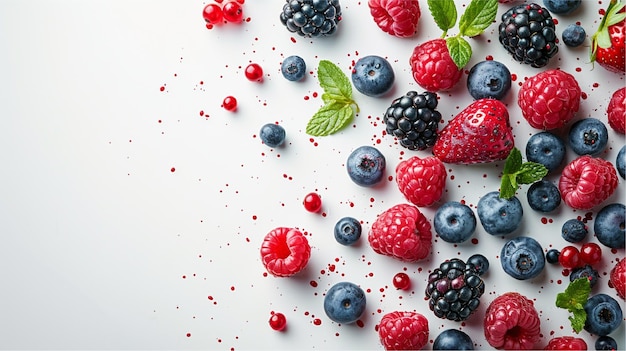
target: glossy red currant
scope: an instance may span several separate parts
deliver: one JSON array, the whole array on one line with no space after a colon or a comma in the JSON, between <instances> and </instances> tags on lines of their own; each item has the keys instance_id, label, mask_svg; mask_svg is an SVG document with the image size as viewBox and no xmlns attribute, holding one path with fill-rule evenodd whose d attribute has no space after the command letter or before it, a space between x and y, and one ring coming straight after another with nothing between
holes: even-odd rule
<instances>
[{"instance_id":1,"label":"glossy red currant","mask_svg":"<svg viewBox=\"0 0 626 351\"><path fill-rule=\"evenodd\" d=\"M212 24L218 24L222 22L223 18L223 12L221 7L215 4L209 4L204 7L203 13L203 17L206 22Z\"/></svg>"},{"instance_id":2,"label":"glossy red currant","mask_svg":"<svg viewBox=\"0 0 626 351\"><path fill-rule=\"evenodd\" d=\"M255 63L250 63L245 69L245 75L248 80L253 81L261 81L263 77L263 70L259 64Z\"/></svg>"},{"instance_id":3,"label":"glossy red currant","mask_svg":"<svg viewBox=\"0 0 626 351\"><path fill-rule=\"evenodd\" d=\"M408 275L405 273L401 272L394 275L393 280L393 284L396 289L403 290L407 290L410 286L410 279Z\"/></svg>"},{"instance_id":4,"label":"glossy red currant","mask_svg":"<svg viewBox=\"0 0 626 351\"><path fill-rule=\"evenodd\" d=\"M230 1L225 3L222 10L224 15L224 19L229 22L238 23L242 21L243 15L243 9L240 3L236 1Z\"/></svg>"},{"instance_id":5,"label":"glossy red currant","mask_svg":"<svg viewBox=\"0 0 626 351\"><path fill-rule=\"evenodd\" d=\"M563 268L570 269L576 268L582 266L582 261L580 258L580 252L576 247L572 246L566 246L561 249L558 260L560 264Z\"/></svg>"},{"instance_id":6,"label":"glossy red currant","mask_svg":"<svg viewBox=\"0 0 626 351\"><path fill-rule=\"evenodd\" d=\"M306 210L313 213L320 211L322 204L321 198L317 193L313 192L306 195L303 201L303 204Z\"/></svg>"},{"instance_id":7,"label":"glossy red currant","mask_svg":"<svg viewBox=\"0 0 626 351\"><path fill-rule=\"evenodd\" d=\"M285 329L287 323L286 318L283 313L278 312L274 312L271 316L269 320L269 324L272 329L277 331L281 331Z\"/></svg>"},{"instance_id":8,"label":"glossy red currant","mask_svg":"<svg viewBox=\"0 0 626 351\"><path fill-rule=\"evenodd\" d=\"M235 111L237 108L237 101L235 97L231 96L226 96L228 97L224 98L222 105L224 109L225 109L228 111Z\"/></svg>"},{"instance_id":9,"label":"glossy red currant","mask_svg":"<svg viewBox=\"0 0 626 351\"><path fill-rule=\"evenodd\" d=\"M601 259L602 255L602 249L598 244L591 242L582 245L580 252L580 258L585 264L592 265L599 263Z\"/></svg>"}]
</instances>

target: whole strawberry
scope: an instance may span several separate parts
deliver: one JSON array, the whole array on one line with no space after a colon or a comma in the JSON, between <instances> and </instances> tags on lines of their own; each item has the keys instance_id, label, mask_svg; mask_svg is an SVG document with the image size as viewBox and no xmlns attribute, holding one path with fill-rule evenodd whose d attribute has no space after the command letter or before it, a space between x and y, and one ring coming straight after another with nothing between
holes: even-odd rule
<instances>
[{"instance_id":1,"label":"whole strawberry","mask_svg":"<svg viewBox=\"0 0 626 351\"><path fill-rule=\"evenodd\" d=\"M596 32L592 37L591 56L591 62L596 61L599 65L612 72L624 74L626 72L625 43L626 38L625 1L611 0L603 18Z\"/></svg>"},{"instance_id":2,"label":"whole strawberry","mask_svg":"<svg viewBox=\"0 0 626 351\"><path fill-rule=\"evenodd\" d=\"M558 187L564 202L573 209L588 210L601 203L613 194L618 184L618 180L616 171L613 165L609 161L585 155L577 158L570 163L563 169L559 182Z\"/></svg>"},{"instance_id":3,"label":"whole strawberry","mask_svg":"<svg viewBox=\"0 0 626 351\"><path fill-rule=\"evenodd\" d=\"M622 87L614 92L609 103L607 108L608 122L610 127L618 133L625 134L626 130L626 87Z\"/></svg>"},{"instance_id":4,"label":"whole strawberry","mask_svg":"<svg viewBox=\"0 0 626 351\"><path fill-rule=\"evenodd\" d=\"M466 164L485 163L505 159L514 146L514 140L509 120L509 115L506 107L500 100L486 98L476 100L451 120L442 130L433 148L434 155L445 163Z\"/></svg>"},{"instance_id":5,"label":"whole strawberry","mask_svg":"<svg viewBox=\"0 0 626 351\"><path fill-rule=\"evenodd\" d=\"M407 262L413 262L418 261L427 257L431 251L432 243L432 237L431 226L425 216L421 213L417 207L409 204L399 204L390 208L379 215L371 227L368 236L368 241L373 250L377 253L389 256Z\"/></svg>"},{"instance_id":6,"label":"whole strawberry","mask_svg":"<svg viewBox=\"0 0 626 351\"><path fill-rule=\"evenodd\" d=\"M260 250L262 262L269 273L278 277L288 277L293 275L305 268L310 257L311 248L305 236L298 230L294 228L278 227L269 232L265 237Z\"/></svg>"},{"instance_id":7,"label":"whole strawberry","mask_svg":"<svg viewBox=\"0 0 626 351\"><path fill-rule=\"evenodd\" d=\"M507 292L495 298L487 308L484 321L484 334L486 339L491 346L498 349L513 350L527 350L534 349L535 345L540 338L540 319L532 301L524 296L516 292Z\"/></svg>"},{"instance_id":8,"label":"whole strawberry","mask_svg":"<svg viewBox=\"0 0 626 351\"><path fill-rule=\"evenodd\" d=\"M550 130L562 127L570 121L579 109L581 97L581 90L575 78L570 74L561 70L554 69L541 72L526 80L521 87L518 93L518 104L521 110L523 116L533 128L545 130Z\"/></svg>"},{"instance_id":9,"label":"whole strawberry","mask_svg":"<svg viewBox=\"0 0 626 351\"><path fill-rule=\"evenodd\" d=\"M407 200L417 206L431 206L440 199L445 188L447 174L446 169L442 161L435 157L431 157L421 158L416 155L399 163L396 169L396 179L398 187Z\"/></svg>"},{"instance_id":10,"label":"whole strawberry","mask_svg":"<svg viewBox=\"0 0 626 351\"><path fill-rule=\"evenodd\" d=\"M411 67L414 80L427 91L434 92L450 90L461 78L463 71L459 69L451 57L444 39L433 39L415 47L409 61Z\"/></svg>"},{"instance_id":11,"label":"whole strawberry","mask_svg":"<svg viewBox=\"0 0 626 351\"><path fill-rule=\"evenodd\" d=\"M613 287L616 291L619 296L623 299L625 299L626 293L626 259L623 258L617 262L615 266L611 269L610 276L610 282Z\"/></svg>"},{"instance_id":12,"label":"whole strawberry","mask_svg":"<svg viewBox=\"0 0 626 351\"><path fill-rule=\"evenodd\" d=\"M380 340L385 350L420 350L427 344L429 336L429 330L428 321L421 313L414 312L395 311L385 314L382 318L378 326L378 331Z\"/></svg>"},{"instance_id":13,"label":"whole strawberry","mask_svg":"<svg viewBox=\"0 0 626 351\"><path fill-rule=\"evenodd\" d=\"M562 336L560 337L555 337L550 340L544 349L545 350L587 350L588 347L584 339L570 336Z\"/></svg>"},{"instance_id":14,"label":"whole strawberry","mask_svg":"<svg viewBox=\"0 0 626 351\"><path fill-rule=\"evenodd\" d=\"M421 14L419 4L417 0L369 0L368 3L372 17L380 29L389 34L397 37L404 38L413 36L416 32L419 19Z\"/></svg>"}]
</instances>

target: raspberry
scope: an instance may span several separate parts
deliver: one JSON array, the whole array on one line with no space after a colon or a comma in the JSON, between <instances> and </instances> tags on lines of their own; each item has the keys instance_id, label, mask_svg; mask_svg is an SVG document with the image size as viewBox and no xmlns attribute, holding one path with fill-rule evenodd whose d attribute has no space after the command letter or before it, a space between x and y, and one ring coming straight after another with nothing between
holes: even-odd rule
<instances>
[{"instance_id":1,"label":"raspberry","mask_svg":"<svg viewBox=\"0 0 626 351\"><path fill-rule=\"evenodd\" d=\"M265 237L260 250L262 262L269 273L278 277L287 277L295 274L304 269L307 264L310 257L311 248L305 236L298 230L294 228L278 227L268 233Z\"/></svg>"},{"instance_id":2,"label":"raspberry","mask_svg":"<svg viewBox=\"0 0 626 351\"><path fill-rule=\"evenodd\" d=\"M495 298L487 308L484 321L484 330L485 338L491 346L500 349L513 350L524 349L528 350L533 349L536 343L540 338L540 319L532 301L524 296L516 292L507 292Z\"/></svg>"},{"instance_id":3,"label":"raspberry","mask_svg":"<svg viewBox=\"0 0 626 351\"><path fill-rule=\"evenodd\" d=\"M588 155L584 155L577 158L567 165L563 170L558 185L563 201L569 206L574 209L587 210L601 203L613 194L618 184L618 180L616 170L610 162L599 158L595 158Z\"/></svg>"},{"instance_id":4,"label":"raspberry","mask_svg":"<svg viewBox=\"0 0 626 351\"><path fill-rule=\"evenodd\" d=\"M587 350L587 345L584 339L579 338L570 336L563 336L557 337L551 339L543 350Z\"/></svg>"},{"instance_id":5,"label":"raspberry","mask_svg":"<svg viewBox=\"0 0 626 351\"><path fill-rule=\"evenodd\" d=\"M619 296L623 299L625 299L626 293L626 259L623 258L617 262L615 266L611 269L610 276L610 283L614 288Z\"/></svg>"},{"instance_id":6,"label":"raspberry","mask_svg":"<svg viewBox=\"0 0 626 351\"><path fill-rule=\"evenodd\" d=\"M413 77L417 83L425 89L431 92L443 91L451 89L461 78L463 71L457 67L451 57L444 39L433 39L415 47L409 61L412 71Z\"/></svg>"},{"instance_id":7,"label":"raspberry","mask_svg":"<svg viewBox=\"0 0 626 351\"><path fill-rule=\"evenodd\" d=\"M614 92L609 103L607 108L608 120L609 126L618 133L625 134L626 132L626 87L622 87Z\"/></svg>"},{"instance_id":8,"label":"raspberry","mask_svg":"<svg viewBox=\"0 0 626 351\"><path fill-rule=\"evenodd\" d=\"M406 262L414 262L426 258L431 251L432 241L431 225L423 214L415 206L408 204L399 204L392 207L380 214L372 225L368 237L368 241L373 250L377 253L393 257Z\"/></svg>"},{"instance_id":9,"label":"raspberry","mask_svg":"<svg viewBox=\"0 0 626 351\"><path fill-rule=\"evenodd\" d=\"M520 89L518 93L518 104L521 109L523 116L533 128L548 130L559 128L568 123L579 109L581 97L581 90L575 78L570 74L561 70L554 69L541 72L525 81Z\"/></svg>"},{"instance_id":10,"label":"raspberry","mask_svg":"<svg viewBox=\"0 0 626 351\"><path fill-rule=\"evenodd\" d=\"M442 161L436 157L419 158L418 156L414 156L399 163L396 169L396 179L398 187L407 200L417 206L431 206L441 198L446 183L447 173L446 169Z\"/></svg>"},{"instance_id":11,"label":"raspberry","mask_svg":"<svg viewBox=\"0 0 626 351\"><path fill-rule=\"evenodd\" d=\"M380 340L385 350L419 350L423 348L428 341L429 335L429 331L428 320L422 314L415 312L396 311L385 314L382 318L378 326L378 331Z\"/></svg>"},{"instance_id":12,"label":"raspberry","mask_svg":"<svg viewBox=\"0 0 626 351\"><path fill-rule=\"evenodd\" d=\"M369 0L368 3L372 17L380 29L389 34L398 37L404 38L413 36L416 32L417 28L417 24L421 15L418 0Z\"/></svg>"}]
</instances>

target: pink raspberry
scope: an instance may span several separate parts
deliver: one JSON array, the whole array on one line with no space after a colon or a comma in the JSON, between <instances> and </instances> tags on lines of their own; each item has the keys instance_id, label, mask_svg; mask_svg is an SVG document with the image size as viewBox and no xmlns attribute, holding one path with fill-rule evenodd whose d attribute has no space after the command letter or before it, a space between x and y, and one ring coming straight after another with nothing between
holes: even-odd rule
<instances>
[{"instance_id":1,"label":"pink raspberry","mask_svg":"<svg viewBox=\"0 0 626 351\"><path fill-rule=\"evenodd\" d=\"M292 228L278 227L269 232L265 237L260 250L262 262L269 273L278 277L288 277L293 275L304 269L308 262L311 249L307 239L299 230Z\"/></svg>"},{"instance_id":2,"label":"pink raspberry","mask_svg":"<svg viewBox=\"0 0 626 351\"><path fill-rule=\"evenodd\" d=\"M394 36L403 38L413 36L416 32L417 28L417 24L421 15L418 0L369 0L368 5L372 16L377 25L385 32Z\"/></svg>"},{"instance_id":3,"label":"pink raspberry","mask_svg":"<svg viewBox=\"0 0 626 351\"><path fill-rule=\"evenodd\" d=\"M399 204L390 208L379 215L371 226L368 237L369 244L376 253L393 257L406 262L414 262L425 258L429 255L432 245L432 237L431 226L425 216L421 213L417 207L409 204Z\"/></svg>"},{"instance_id":4,"label":"pink raspberry","mask_svg":"<svg viewBox=\"0 0 626 351\"><path fill-rule=\"evenodd\" d=\"M609 103L607 108L608 120L609 126L614 130L619 133L624 134L626 133L626 87L622 87L614 92Z\"/></svg>"},{"instance_id":5,"label":"pink raspberry","mask_svg":"<svg viewBox=\"0 0 626 351\"><path fill-rule=\"evenodd\" d=\"M440 38L428 41L415 47L409 61L412 71L413 77L419 85L428 91L435 92L449 90L459 81L462 75L462 70L458 68L452 59L448 50L445 40Z\"/></svg>"},{"instance_id":6,"label":"pink raspberry","mask_svg":"<svg viewBox=\"0 0 626 351\"><path fill-rule=\"evenodd\" d=\"M525 81L520 89L518 93L518 104L521 110L523 116L533 128L548 130L559 128L568 123L579 109L581 97L581 90L575 78L570 74L561 70L553 69L541 72Z\"/></svg>"},{"instance_id":7,"label":"pink raspberry","mask_svg":"<svg viewBox=\"0 0 626 351\"><path fill-rule=\"evenodd\" d=\"M551 339L543 350L587 350L588 347L584 339L571 336L562 336L560 337L556 337Z\"/></svg>"},{"instance_id":8,"label":"pink raspberry","mask_svg":"<svg viewBox=\"0 0 626 351\"><path fill-rule=\"evenodd\" d=\"M618 180L616 171L613 165L609 161L585 155L577 158L570 163L563 169L559 182L558 187L564 202L573 209L588 210L600 204L612 195L618 184Z\"/></svg>"},{"instance_id":9,"label":"pink raspberry","mask_svg":"<svg viewBox=\"0 0 626 351\"><path fill-rule=\"evenodd\" d=\"M381 343L386 350L419 350L423 348L428 341L429 335L429 331L428 320L422 314L415 312L406 312L394 311L384 315L378 326L378 331Z\"/></svg>"},{"instance_id":10,"label":"pink raspberry","mask_svg":"<svg viewBox=\"0 0 626 351\"><path fill-rule=\"evenodd\" d=\"M626 293L626 258L623 258L617 262L610 272L610 284L616 291L619 296L623 299L625 299Z\"/></svg>"},{"instance_id":11,"label":"pink raspberry","mask_svg":"<svg viewBox=\"0 0 626 351\"><path fill-rule=\"evenodd\" d=\"M489 344L497 349L516 350L527 350L534 349L535 345L540 338L540 319L532 301L524 296L516 292L507 292L495 298L487 308L484 321L484 331L485 337Z\"/></svg>"},{"instance_id":12,"label":"pink raspberry","mask_svg":"<svg viewBox=\"0 0 626 351\"><path fill-rule=\"evenodd\" d=\"M396 169L396 179L398 187L407 200L417 206L430 206L440 199L445 188L447 173L445 166L439 158L433 157L420 158L416 155L399 163Z\"/></svg>"}]
</instances>

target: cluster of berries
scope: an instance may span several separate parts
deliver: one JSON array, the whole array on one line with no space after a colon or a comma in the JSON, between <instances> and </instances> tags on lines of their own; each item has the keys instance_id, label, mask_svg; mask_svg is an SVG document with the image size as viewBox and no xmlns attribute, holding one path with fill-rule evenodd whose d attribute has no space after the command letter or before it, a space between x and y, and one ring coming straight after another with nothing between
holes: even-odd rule
<instances>
[{"instance_id":1,"label":"cluster of berries","mask_svg":"<svg viewBox=\"0 0 626 351\"><path fill-rule=\"evenodd\" d=\"M219 25L223 23L241 23L243 19L243 5L246 0L231 0L224 2L224 0L214 0L214 3L207 4L204 8L202 15L206 23L207 29L212 29L215 25Z\"/></svg>"}]
</instances>

